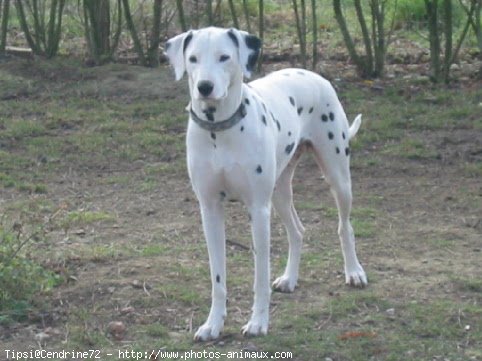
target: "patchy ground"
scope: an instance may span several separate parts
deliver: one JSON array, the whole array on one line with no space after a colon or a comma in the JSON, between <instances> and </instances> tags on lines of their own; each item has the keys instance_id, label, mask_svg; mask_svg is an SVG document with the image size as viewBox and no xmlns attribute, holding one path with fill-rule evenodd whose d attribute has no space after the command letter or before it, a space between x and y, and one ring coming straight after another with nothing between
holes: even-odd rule
<instances>
[{"instance_id":1,"label":"patchy ground","mask_svg":"<svg viewBox=\"0 0 482 361\"><path fill-rule=\"evenodd\" d=\"M0 65L0 214L6 226L20 225L26 234L39 224L44 224L45 240L28 249L29 255L60 275L63 283L35 299L35 306L26 319L0 324L0 340L5 350L80 350L99 349L104 360L118 359L117 350L214 351L290 351L294 360L482 360L482 334L482 205L482 91L480 83L467 81L437 90L419 79L397 78L377 83L336 80L336 84L350 120L358 113L364 113L363 125L353 144L352 170L354 201L353 219L359 256L369 276L369 287L360 291L345 286L337 233L336 205L309 155L299 165L294 181L295 201L306 230L299 287L292 295L273 293L269 336L245 340L239 331L250 315L253 266L248 218L240 203L227 203L228 271L229 306L225 332L220 341L203 344L192 343L193 332L204 320L209 310L210 289L208 264L197 204L189 183L185 165L184 135L187 99L185 82L175 83L168 69L154 70L116 64L87 70L67 61L23 63L11 61ZM286 235L277 215L272 220L272 279L282 271L287 257Z\"/></svg>"}]
</instances>

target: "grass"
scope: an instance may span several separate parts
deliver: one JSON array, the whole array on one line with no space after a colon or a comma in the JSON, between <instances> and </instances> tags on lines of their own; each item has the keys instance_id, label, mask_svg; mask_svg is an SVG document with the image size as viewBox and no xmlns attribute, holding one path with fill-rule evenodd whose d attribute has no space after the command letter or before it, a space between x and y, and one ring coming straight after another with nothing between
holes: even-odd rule
<instances>
[{"instance_id":1,"label":"grass","mask_svg":"<svg viewBox=\"0 0 482 361\"><path fill-rule=\"evenodd\" d=\"M61 279L57 275L41 265L38 261L30 259L27 255L31 250L35 248L35 244L40 242L41 233L34 233L30 235L24 235L21 227L17 224L12 226L11 231L9 226L0 223L0 324L7 324L12 322L26 319L29 313L34 306L38 294L46 294L55 286L61 283Z\"/></svg>"}]
</instances>

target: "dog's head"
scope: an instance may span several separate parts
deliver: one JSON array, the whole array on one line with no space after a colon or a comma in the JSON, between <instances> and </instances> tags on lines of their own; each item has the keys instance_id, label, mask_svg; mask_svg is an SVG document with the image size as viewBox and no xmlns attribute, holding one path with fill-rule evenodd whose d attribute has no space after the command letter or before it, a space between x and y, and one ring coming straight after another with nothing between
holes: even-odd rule
<instances>
[{"instance_id":1,"label":"dog's head","mask_svg":"<svg viewBox=\"0 0 482 361\"><path fill-rule=\"evenodd\" d=\"M225 29L213 27L202 29L192 30L176 36L167 41L165 48L165 53L175 70L176 80L180 80L185 72L188 73L192 99L210 101L219 101L226 97L232 83L244 75L249 78L258 58L261 46L260 39L243 31L235 29Z\"/></svg>"}]
</instances>

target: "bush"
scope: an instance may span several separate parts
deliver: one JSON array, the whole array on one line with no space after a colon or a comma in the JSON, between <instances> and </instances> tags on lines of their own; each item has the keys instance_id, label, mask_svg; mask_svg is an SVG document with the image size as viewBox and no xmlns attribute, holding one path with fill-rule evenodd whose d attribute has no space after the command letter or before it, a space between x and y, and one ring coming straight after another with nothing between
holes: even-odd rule
<instances>
[{"instance_id":1,"label":"bush","mask_svg":"<svg viewBox=\"0 0 482 361\"><path fill-rule=\"evenodd\" d=\"M410 28L414 25L418 25L422 24L426 22L426 12L424 0L398 0L397 9L392 9L396 11L396 19Z\"/></svg>"},{"instance_id":2,"label":"bush","mask_svg":"<svg viewBox=\"0 0 482 361\"><path fill-rule=\"evenodd\" d=\"M50 289L54 286L59 283L59 277L52 272L46 269L34 261L25 257L25 251L31 243L38 240L38 235L23 236L21 230L15 228L10 231L0 224L0 323L7 322L11 320L20 320L25 317L27 313L31 308L34 297Z\"/></svg>"},{"instance_id":3,"label":"bush","mask_svg":"<svg viewBox=\"0 0 482 361\"><path fill-rule=\"evenodd\" d=\"M409 29L418 28L426 28L427 26L428 17L425 2L424 0L397 0L399 1L388 2L387 6L391 16L394 16L397 26ZM458 1L454 1L452 5L452 14L454 25L457 27L462 27L466 19L466 15L462 7ZM444 10L440 9L441 15L443 15Z\"/></svg>"}]
</instances>

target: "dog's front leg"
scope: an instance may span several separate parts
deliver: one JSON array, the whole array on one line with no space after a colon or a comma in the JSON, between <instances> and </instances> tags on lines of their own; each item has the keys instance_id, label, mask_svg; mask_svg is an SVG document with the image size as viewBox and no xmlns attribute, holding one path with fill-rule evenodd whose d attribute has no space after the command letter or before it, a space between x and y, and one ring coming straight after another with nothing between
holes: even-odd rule
<instances>
[{"instance_id":1,"label":"dog's front leg","mask_svg":"<svg viewBox=\"0 0 482 361\"><path fill-rule=\"evenodd\" d=\"M242 329L243 334L247 336L267 335L269 320L269 307L271 290L270 285L270 221L271 205L269 204L249 207L251 220L253 243L253 249L255 264L254 293L254 300L251 319Z\"/></svg>"},{"instance_id":2,"label":"dog's front leg","mask_svg":"<svg viewBox=\"0 0 482 361\"><path fill-rule=\"evenodd\" d=\"M227 295L226 284L225 240L224 212L221 202L217 201L200 201L203 227L208 249L212 287L212 298L211 309L207 320L197 331L194 338L198 341L205 341L218 338L220 333L223 329L226 315L226 299Z\"/></svg>"}]
</instances>

